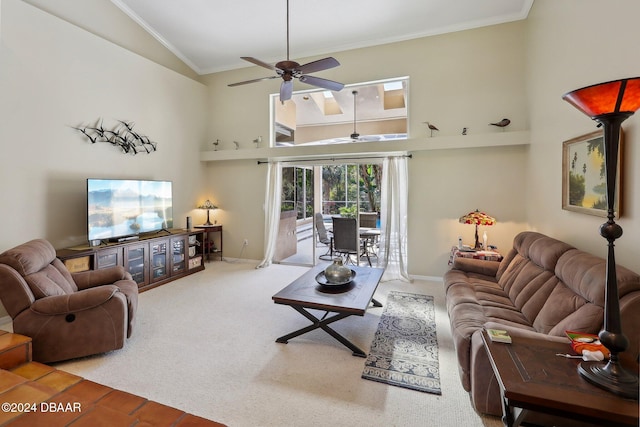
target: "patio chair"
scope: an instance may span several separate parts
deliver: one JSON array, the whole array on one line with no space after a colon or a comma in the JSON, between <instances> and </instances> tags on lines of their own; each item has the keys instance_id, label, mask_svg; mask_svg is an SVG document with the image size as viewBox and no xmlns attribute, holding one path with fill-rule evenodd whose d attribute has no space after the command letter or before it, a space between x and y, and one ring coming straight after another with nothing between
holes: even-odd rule
<instances>
[{"instance_id":1,"label":"patio chair","mask_svg":"<svg viewBox=\"0 0 640 427\"><path fill-rule=\"evenodd\" d=\"M358 257L360 248L359 247L359 236L356 219L354 218L333 217L333 252L338 254L344 258L344 262L347 263L351 261L351 255Z\"/></svg>"},{"instance_id":2,"label":"patio chair","mask_svg":"<svg viewBox=\"0 0 640 427\"><path fill-rule=\"evenodd\" d=\"M326 260L333 260L333 238L329 236L329 232L325 227L322 214L318 212L315 215L315 224L317 232L318 240L321 243L327 246L328 248L326 253L319 256L319 259Z\"/></svg>"},{"instance_id":3,"label":"patio chair","mask_svg":"<svg viewBox=\"0 0 640 427\"><path fill-rule=\"evenodd\" d=\"M359 212L360 227L371 228L377 228L377 215L379 215L375 212Z\"/></svg>"}]
</instances>

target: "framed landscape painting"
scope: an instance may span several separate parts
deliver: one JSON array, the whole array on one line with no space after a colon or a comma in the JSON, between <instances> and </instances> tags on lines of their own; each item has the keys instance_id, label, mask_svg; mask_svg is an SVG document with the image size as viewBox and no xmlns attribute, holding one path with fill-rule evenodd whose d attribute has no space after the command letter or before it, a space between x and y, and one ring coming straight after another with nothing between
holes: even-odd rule
<instances>
[{"instance_id":1,"label":"framed landscape painting","mask_svg":"<svg viewBox=\"0 0 640 427\"><path fill-rule=\"evenodd\" d=\"M563 142L562 179L562 209L605 217L607 216L606 186L606 167L604 157L604 144L603 131L600 130ZM623 134L621 128L618 156L614 208L616 219L620 214L620 202L621 170L623 142Z\"/></svg>"}]
</instances>

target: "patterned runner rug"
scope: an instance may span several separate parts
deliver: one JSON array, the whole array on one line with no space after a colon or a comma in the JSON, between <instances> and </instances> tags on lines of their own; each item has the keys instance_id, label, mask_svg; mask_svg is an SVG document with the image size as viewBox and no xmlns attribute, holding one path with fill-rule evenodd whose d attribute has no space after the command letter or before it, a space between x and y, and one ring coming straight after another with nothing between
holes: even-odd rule
<instances>
[{"instance_id":1,"label":"patterned runner rug","mask_svg":"<svg viewBox=\"0 0 640 427\"><path fill-rule=\"evenodd\" d=\"M392 291L390 292L367 358L362 378L411 389L441 395L434 303L432 296Z\"/></svg>"}]
</instances>

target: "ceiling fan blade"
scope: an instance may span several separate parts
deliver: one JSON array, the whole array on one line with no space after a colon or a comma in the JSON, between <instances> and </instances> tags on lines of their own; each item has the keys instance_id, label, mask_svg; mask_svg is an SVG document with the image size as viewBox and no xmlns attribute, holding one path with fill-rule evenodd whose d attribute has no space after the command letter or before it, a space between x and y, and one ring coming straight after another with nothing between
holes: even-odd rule
<instances>
[{"instance_id":1,"label":"ceiling fan blade","mask_svg":"<svg viewBox=\"0 0 640 427\"><path fill-rule=\"evenodd\" d=\"M302 74L307 74L325 70L339 66L340 64L334 57L329 57L322 59L305 64L304 64L296 68L297 71Z\"/></svg>"},{"instance_id":2,"label":"ceiling fan blade","mask_svg":"<svg viewBox=\"0 0 640 427\"><path fill-rule=\"evenodd\" d=\"M283 102L288 100L291 99L292 94L293 90L293 82L294 81L291 80L287 81L283 81L281 85L280 92L280 101Z\"/></svg>"},{"instance_id":3,"label":"ceiling fan blade","mask_svg":"<svg viewBox=\"0 0 640 427\"><path fill-rule=\"evenodd\" d=\"M298 78L301 82L333 91L339 91L344 88L344 84L330 80L317 77L313 76L303 75Z\"/></svg>"},{"instance_id":4,"label":"ceiling fan blade","mask_svg":"<svg viewBox=\"0 0 640 427\"><path fill-rule=\"evenodd\" d=\"M242 57L240 58L244 60L252 63L259 66L275 71L277 70L274 66L252 57Z\"/></svg>"},{"instance_id":5,"label":"ceiling fan blade","mask_svg":"<svg viewBox=\"0 0 640 427\"><path fill-rule=\"evenodd\" d=\"M252 83L265 80L277 78L280 76L276 75L274 76L272 76L254 79L240 82L234 83L228 85L229 87L233 87L243 85Z\"/></svg>"}]
</instances>

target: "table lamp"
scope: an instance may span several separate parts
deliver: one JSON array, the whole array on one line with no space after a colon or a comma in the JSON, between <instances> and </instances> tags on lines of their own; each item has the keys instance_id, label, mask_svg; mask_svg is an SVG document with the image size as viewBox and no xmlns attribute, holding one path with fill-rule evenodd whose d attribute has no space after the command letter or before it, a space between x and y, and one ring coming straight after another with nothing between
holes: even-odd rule
<instances>
[{"instance_id":1,"label":"table lamp","mask_svg":"<svg viewBox=\"0 0 640 427\"><path fill-rule=\"evenodd\" d=\"M496 220L492 217L483 212L481 212L477 209L459 218L459 222L465 224L475 224L475 244L474 249L480 249L481 247L479 242L478 229L479 225L491 226L495 224Z\"/></svg>"},{"instance_id":2,"label":"table lamp","mask_svg":"<svg viewBox=\"0 0 640 427\"><path fill-rule=\"evenodd\" d=\"M629 346L628 338L622 333L614 249L614 241L622 235L622 229L614 220L614 200L617 170L620 130L622 122L631 116L640 106L640 76L602 83L578 89L563 95L563 99L604 127L604 152L606 175L607 222L600 227L600 235L608 241L608 255L606 261L604 328L599 334L599 339L611 354L608 362L582 362L579 366L578 371L582 377L593 384L611 392L625 397L638 399L638 376L625 370L619 362L619 354Z\"/></svg>"},{"instance_id":3,"label":"table lamp","mask_svg":"<svg viewBox=\"0 0 640 427\"><path fill-rule=\"evenodd\" d=\"M207 211L207 220L205 224L203 225L209 226L213 225L210 221L210 210L218 209L218 207L212 204L210 200L207 199L202 205L198 206L199 209L206 209Z\"/></svg>"}]
</instances>

